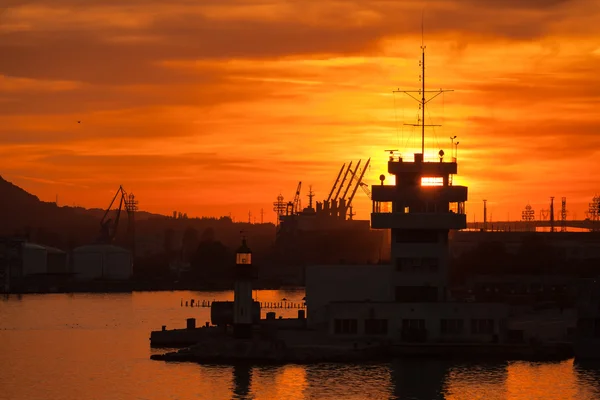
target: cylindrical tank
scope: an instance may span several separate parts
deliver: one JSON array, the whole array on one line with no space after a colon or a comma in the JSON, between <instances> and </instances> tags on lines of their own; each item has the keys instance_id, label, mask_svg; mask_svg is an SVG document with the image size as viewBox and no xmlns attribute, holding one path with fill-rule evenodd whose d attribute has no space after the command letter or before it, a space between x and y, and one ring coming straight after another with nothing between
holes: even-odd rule
<instances>
[{"instance_id":1,"label":"cylindrical tank","mask_svg":"<svg viewBox=\"0 0 600 400\"><path fill-rule=\"evenodd\" d=\"M69 273L68 268L67 255L64 251L51 247L45 246L47 253L47 273L60 274Z\"/></svg>"},{"instance_id":2,"label":"cylindrical tank","mask_svg":"<svg viewBox=\"0 0 600 400\"><path fill-rule=\"evenodd\" d=\"M78 279L86 280L97 279L109 279L122 280L129 279L132 275L133 269L131 251L117 246L102 244L94 244L79 247L73 250L73 271Z\"/></svg>"},{"instance_id":3,"label":"cylindrical tank","mask_svg":"<svg viewBox=\"0 0 600 400\"><path fill-rule=\"evenodd\" d=\"M22 276L37 274L45 274L47 271L47 250L42 246L30 243L22 243Z\"/></svg>"}]
</instances>

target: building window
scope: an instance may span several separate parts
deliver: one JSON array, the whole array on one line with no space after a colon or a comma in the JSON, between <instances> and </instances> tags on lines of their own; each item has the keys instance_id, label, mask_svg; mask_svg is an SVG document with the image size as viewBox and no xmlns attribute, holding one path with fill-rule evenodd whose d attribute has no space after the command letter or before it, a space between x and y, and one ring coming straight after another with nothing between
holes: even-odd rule
<instances>
[{"instance_id":1,"label":"building window","mask_svg":"<svg viewBox=\"0 0 600 400\"><path fill-rule=\"evenodd\" d=\"M438 231L434 230L419 230L415 229L409 230L393 229L393 233L395 238L395 243L438 243Z\"/></svg>"},{"instance_id":2,"label":"building window","mask_svg":"<svg viewBox=\"0 0 600 400\"><path fill-rule=\"evenodd\" d=\"M423 319L402 319L402 329L416 329L421 330L425 329L425 320Z\"/></svg>"},{"instance_id":3,"label":"building window","mask_svg":"<svg viewBox=\"0 0 600 400\"><path fill-rule=\"evenodd\" d=\"M484 334L494 334L494 319L471 319L471 332L473 335Z\"/></svg>"},{"instance_id":4,"label":"building window","mask_svg":"<svg viewBox=\"0 0 600 400\"><path fill-rule=\"evenodd\" d=\"M420 269L421 265L421 259L412 257L400 257L396 259L396 267L397 271L402 271L411 272Z\"/></svg>"},{"instance_id":5,"label":"building window","mask_svg":"<svg viewBox=\"0 0 600 400\"><path fill-rule=\"evenodd\" d=\"M365 335L383 335L387 334L388 330L388 319L367 319L364 321L365 325Z\"/></svg>"},{"instance_id":6,"label":"building window","mask_svg":"<svg viewBox=\"0 0 600 400\"><path fill-rule=\"evenodd\" d=\"M431 257L426 257L422 259L423 270L425 271L426 270L432 272L438 271L439 267L439 263L437 258Z\"/></svg>"},{"instance_id":7,"label":"building window","mask_svg":"<svg viewBox=\"0 0 600 400\"><path fill-rule=\"evenodd\" d=\"M401 340L409 342L425 342L427 339L427 331L425 328L425 319L403 319L402 321L401 336Z\"/></svg>"},{"instance_id":8,"label":"building window","mask_svg":"<svg viewBox=\"0 0 600 400\"><path fill-rule=\"evenodd\" d=\"M463 319L441 319L440 331L442 335L455 335L463 333L464 323Z\"/></svg>"},{"instance_id":9,"label":"building window","mask_svg":"<svg viewBox=\"0 0 600 400\"><path fill-rule=\"evenodd\" d=\"M438 302L438 291L437 287L431 286L397 286L395 290L395 302Z\"/></svg>"},{"instance_id":10,"label":"building window","mask_svg":"<svg viewBox=\"0 0 600 400\"><path fill-rule=\"evenodd\" d=\"M357 334L357 319L334 319L334 334Z\"/></svg>"},{"instance_id":11,"label":"building window","mask_svg":"<svg viewBox=\"0 0 600 400\"><path fill-rule=\"evenodd\" d=\"M396 260L396 271L417 272L434 272L438 270L438 259L434 257L398 257Z\"/></svg>"}]
</instances>

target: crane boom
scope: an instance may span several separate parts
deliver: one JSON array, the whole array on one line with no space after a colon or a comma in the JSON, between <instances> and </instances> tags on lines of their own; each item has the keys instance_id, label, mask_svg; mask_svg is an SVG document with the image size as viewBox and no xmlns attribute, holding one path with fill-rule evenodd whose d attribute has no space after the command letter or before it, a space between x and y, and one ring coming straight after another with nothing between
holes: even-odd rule
<instances>
[{"instance_id":1,"label":"crane boom","mask_svg":"<svg viewBox=\"0 0 600 400\"><path fill-rule=\"evenodd\" d=\"M360 180L359 185L364 192L368 197L371 201L372 197L371 190L369 189L369 185L366 183ZM355 179L358 183L358 178L356 178Z\"/></svg>"},{"instance_id":2,"label":"crane boom","mask_svg":"<svg viewBox=\"0 0 600 400\"><path fill-rule=\"evenodd\" d=\"M362 160L359 160L353 172L352 170L352 174L349 180L349 182L346 188L342 197L342 199L346 199L346 197L354 179L355 179L356 174L358 171Z\"/></svg>"},{"instance_id":3,"label":"crane boom","mask_svg":"<svg viewBox=\"0 0 600 400\"><path fill-rule=\"evenodd\" d=\"M100 222L100 236L99 240L106 243L112 243L115 239L120 219L121 212L124 207L128 215L128 221L127 234L131 242L130 245L133 250L134 244L134 217L135 213L138 209L137 202L133 193L128 194L121 185L119 188L116 193L105 212ZM118 197L118 208L116 208L116 216L114 222L109 216L112 208L115 203Z\"/></svg>"},{"instance_id":4,"label":"crane boom","mask_svg":"<svg viewBox=\"0 0 600 400\"><path fill-rule=\"evenodd\" d=\"M300 198L300 194L302 182L300 181L299 181L295 194L293 202L293 208L292 213L296 213L300 211L299 208L300 208L299 204Z\"/></svg>"},{"instance_id":5,"label":"crane boom","mask_svg":"<svg viewBox=\"0 0 600 400\"><path fill-rule=\"evenodd\" d=\"M334 200L336 200L338 197L343 187L348 174L350 172L352 165L352 161L351 161L346 171L336 194L333 199Z\"/></svg>"},{"instance_id":6,"label":"crane boom","mask_svg":"<svg viewBox=\"0 0 600 400\"><path fill-rule=\"evenodd\" d=\"M363 182L361 182L360 185L363 190L370 200L372 199L372 197L370 189L368 187L369 185Z\"/></svg>"},{"instance_id":7,"label":"crane boom","mask_svg":"<svg viewBox=\"0 0 600 400\"><path fill-rule=\"evenodd\" d=\"M342 173L344 169L346 164L344 163L339 172L337 177L335 181L327 198L326 202L329 202L331 199L331 197L338 183Z\"/></svg>"},{"instance_id":8,"label":"crane boom","mask_svg":"<svg viewBox=\"0 0 600 400\"><path fill-rule=\"evenodd\" d=\"M353 199L359 186L370 163L370 158L369 158L366 163L364 167L361 172L359 179L358 177L358 182L353 191L348 201L347 206L350 207Z\"/></svg>"}]
</instances>

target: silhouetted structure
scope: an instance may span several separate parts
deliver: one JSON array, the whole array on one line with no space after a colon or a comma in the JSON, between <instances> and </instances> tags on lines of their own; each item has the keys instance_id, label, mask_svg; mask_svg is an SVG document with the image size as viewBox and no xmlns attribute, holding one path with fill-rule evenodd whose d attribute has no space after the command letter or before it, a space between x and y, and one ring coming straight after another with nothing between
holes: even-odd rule
<instances>
[{"instance_id":1,"label":"silhouetted structure","mask_svg":"<svg viewBox=\"0 0 600 400\"><path fill-rule=\"evenodd\" d=\"M309 328L325 330L333 335L360 337L385 337L399 344L417 342L498 342L506 340L506 328L503 323L509 314L506 304L486 303L461 303L460 308L450 301L449 282L448 231L466 228L465 204L468 192L467 187L450 185L450 177L458 172L456 159L444 162L444 152L440 149L437 161L425 161L424 152L414 154L414 161L407 161L391 151L387 169L389 174L395 175L395 185L379 185L371 187L372 206L371 223L373 229L391 230L391 265L343 265L329 266L317 265L308 267L306 286ZM427 103L424 87L421 93L420 106L424 108ZM424 133L425 121L420 119L419 125ZM424 57L422 74L424 80ZM383 212L387 207L392 212Z\"/></svg>"},{"instance_id":2,"label":"silhouetted structure","mask_svg":"<svg viewBox=\"0 0 600 400\"><path fill-rule=\"evenodd\" d=\"M350 263L377 263L383 259L387 260L387 254L382 249L386 236L380 232L371 230L369 220L353 220L352 202L360 186L370 198L370 192L362 180L370 164L370 158L361 169L362 162L344 164L338 173L326 199L315 203L316 208L313 208L314 193L311 186L308 194L309 200L308 206L300 211L299 206L301 182L299 182L293 200L284 205L283 196L279 195L274 205L274 209L278 215L278 223L273 261L281 265L280 271L298 284L303 284L303 272L304 266L317 263L326 264L343 262Z\"/></svg>"},{"instance_id":3,"label":"silhouetted structure","mask_svg":"<svg viewBox=\"0 0 600 400\"><path fill-rule=\"evenodd\" d=\"M561 232L566 232L566 221L567 217L566 202L566 197L562 197L561 204Z\"/></svg>"},{"instance_id":4,"label":"silhouetted structure","mask_svg":"<svg viewBox=\"0 0 600 400\"><path fill-rule=\"evenodd\" d=\"M237 249L235 271L234 296L234 307L233 332L235 337L244 339L252 337L252 308L253 304L252 291L252 280L257 279L255 268L252 264L252 253L246 243L246 238L243 236L241 246Z\"/></svg>"},{"instance_id":5,"label":"silhouetted structure","mask_svg":"<svg viewBox=\"0 0 600 400\"><path fill-rule=\"evenodd\" d=\"M485 198L483 201L484 206L483 215L484 215L483 220L483 230L485 231L489 230L487 228L487 201Z\"/></svg>"},{"instance_id":6,"label":"silhouetted structure","mask_svg":"<svg viewBox=\"0 0 600 400\"><path fill-rule=\"evenodd\" d=\"M531 224L535 219L535 211L530 204L527 204L525 208L522 212L522 221L526 222L526 229L527 231L531 231L531 230L535 231L535 226L534 228Z\"/></svg>"},{"instance_id":7,"label":"silhouetted structure","mask_svg":"<svg viewBox=\"0 0 600 400\"><path fill-rule=\"evenodd\" d=\"M554 196L550 197L551 202L550 203L550 209L549 213L550 221L550 231L553 232L555 231L554 220L555 220L554 215Z\"/></svg>"},{"instance_id":8,"label":"silhouetted structure","mask_svg":"<svg viewBox=\"0 0 600 400\"><path fill-rule=\"evenodd\" d=\"M125 242L126 246L131 250L135 257L135 212L138 211L138 203L133 193L128 193L120 186L103 216L100 223L101 227L98 242L108 244L114 243L117 234L121 213L124 207L127 214L128 221ZM118 206L116 209L116 215L114 220L108 216L111 210L116 201L118 202Z\"/></svg>"}]
</instances>

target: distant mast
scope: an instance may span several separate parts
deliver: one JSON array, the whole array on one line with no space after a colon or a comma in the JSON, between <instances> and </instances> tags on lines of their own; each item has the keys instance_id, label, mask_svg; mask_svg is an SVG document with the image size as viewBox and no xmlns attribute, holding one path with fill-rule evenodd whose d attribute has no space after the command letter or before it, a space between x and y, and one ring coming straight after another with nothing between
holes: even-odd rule
<instances>
[{"instance_id":1,"label":"distant mast","mask_svg":"<svg viewBox=\"0 0 600 400\"><path fill-rule=\"evenodd\" d=\"M455 90L445 90L441 89L437 90L425 90L425 52L426 46L422 43L421 49L422 51L422 58L419 64L421 68L421 73L420 77L421 83L421 89L416 91L407 91L398 89L392 92L395 93L402 93L406 94L418 102L421 113L420 119L417 124L403 124L409 126L416 126L421 127L421 153L424 158L425 140L425 127L438 127L442 125L434 124L425 124L425 106L432 100L441 94L447 92L451 92ZM426 99L426 93L434 93L434 95L428 99ZM412 95L417 93L420 98Z\"/></svg>"}]
</instances>

